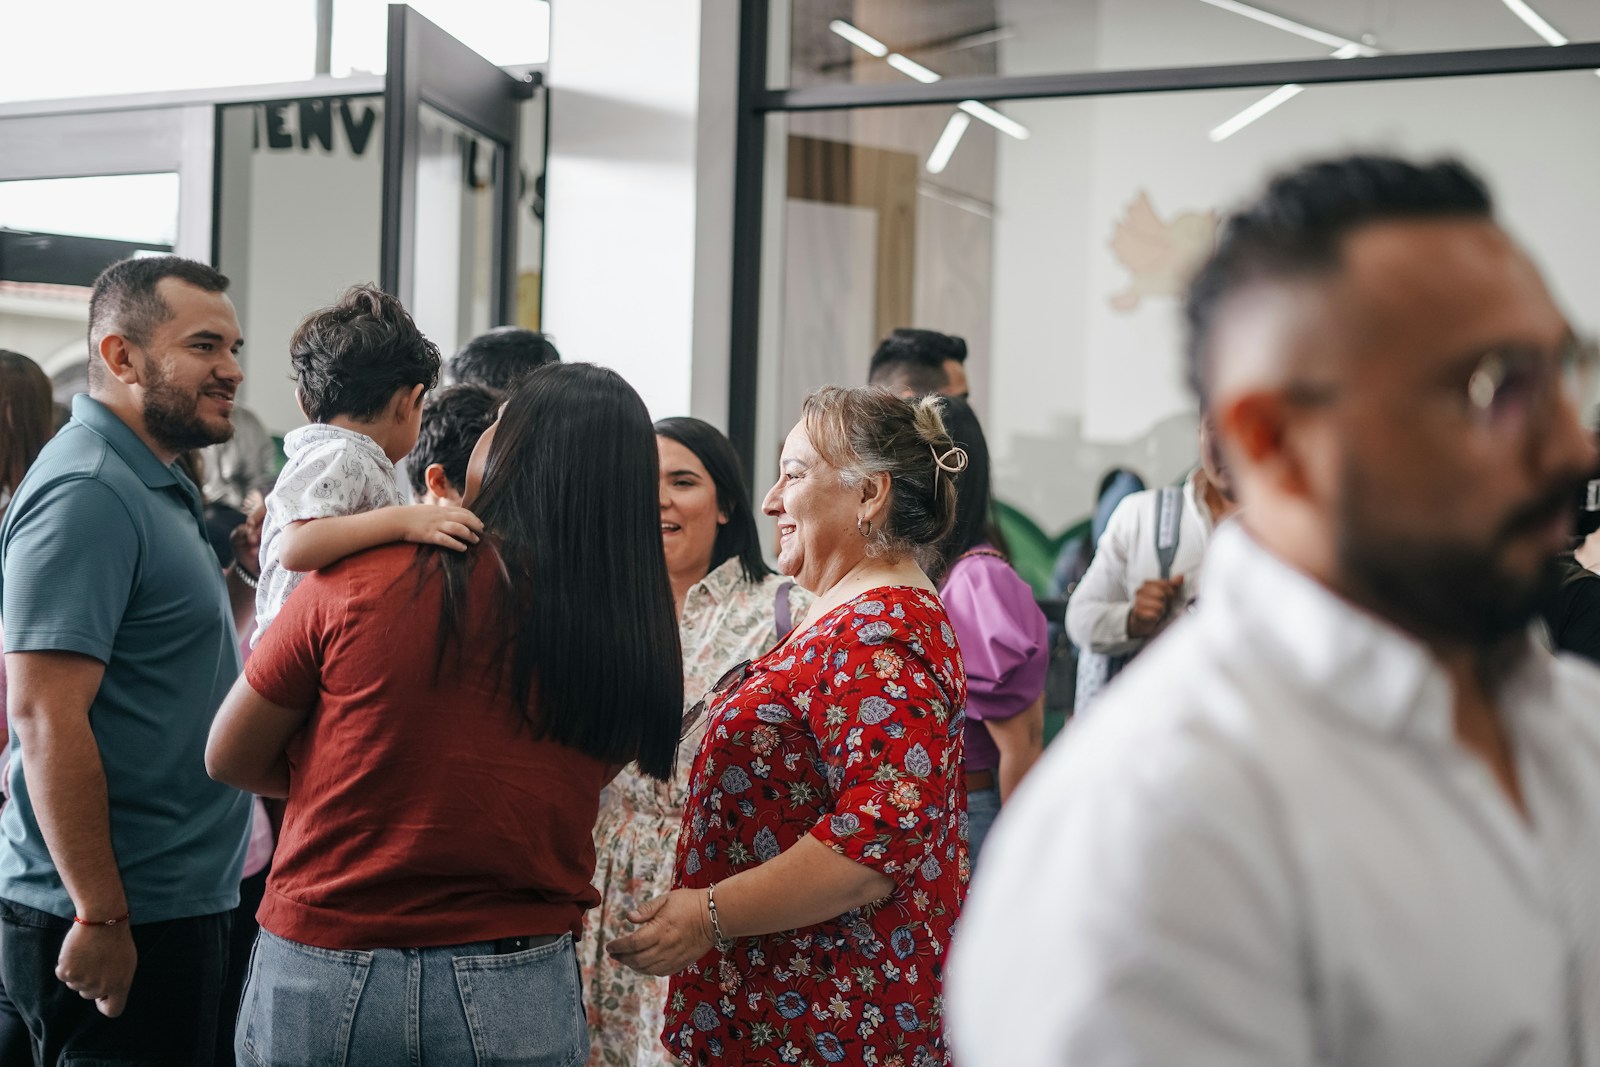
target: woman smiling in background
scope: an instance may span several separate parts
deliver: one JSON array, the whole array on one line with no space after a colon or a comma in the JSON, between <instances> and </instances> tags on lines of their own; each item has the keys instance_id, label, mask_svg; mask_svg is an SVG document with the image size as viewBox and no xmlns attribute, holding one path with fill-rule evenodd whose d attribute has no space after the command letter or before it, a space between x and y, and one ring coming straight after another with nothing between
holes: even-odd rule
<instances>
[{"instance_id":1,"label":"woman smiling in background","mask_svg":"<svg viewBox=\"0 0 1600 1067\"><path fill-rule=\"evenodd\" d=\"M655 423L660 460L660 517L663 545L678 614L683 656L685 702L697 701L730 667L766 652L810 605L810 596L772 572L763 559L755 517L736 454L727 439L712 425L694 418L669 418ZM627 917L641 902L671 890L678 832L687 798L689 768L704 735L703 717L680 744L677 763L670 781L656 781L630 765L606 790L595 834L597 857L595 884L602 896L600 907L587 913L582 952L585 996L592 1041L589 1062L594 1067L645 1067L676 1063L660 1041L668 982L622 966L604 952L605 945L633 928Z\"/></svg>"}]
</instances>

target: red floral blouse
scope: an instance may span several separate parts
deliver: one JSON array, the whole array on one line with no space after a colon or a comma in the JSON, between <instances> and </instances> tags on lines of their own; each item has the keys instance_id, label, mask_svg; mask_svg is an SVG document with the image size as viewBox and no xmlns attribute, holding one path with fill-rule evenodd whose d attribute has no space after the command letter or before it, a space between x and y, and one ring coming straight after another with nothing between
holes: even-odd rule
<instances>
[{"instance_id":1,"label":"red floral blouse","mask_svg":"<svg viewBox=\"0 0 1600 1067\"><path fill-rule=\"evenodd\" d=\"M958 915L969 876L962 777L965 676L953 630L936 593L901 586L873 589L827 614L817 624L752 663L747 678L712 710L706 736L693 767L677 858L676 885L699 889L775 857L809 833L844 856L889 875L896 885L888 898L821 924L789 932L739 939L729 951L712 950L671 980L663 1039L684 1064L858 1064L876 1067L932 1067L950 1062L942 1026L942 977L952 927Z\"/></svg>"}]
</instances>

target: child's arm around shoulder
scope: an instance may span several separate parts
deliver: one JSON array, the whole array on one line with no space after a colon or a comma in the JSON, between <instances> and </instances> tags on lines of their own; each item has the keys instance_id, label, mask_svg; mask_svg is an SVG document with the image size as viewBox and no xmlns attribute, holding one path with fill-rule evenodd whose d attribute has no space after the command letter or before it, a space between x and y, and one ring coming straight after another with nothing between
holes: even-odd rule
<instances>
[{"instance_id":1,"label":"child's arm around shoulder","mask_svg":"<svg viewBox=\"0 0 1600 1067\"><path fill-rule=\"evenodd\" d=\"M381 545L399 542L427 544L463 551L479 540L483 527L481 520L466 508L418 504L385 507L349 515L300 520L286 525L280 536L280 562L288 571L307 572L323 569L348 556Z\"/></svg>"}]
</instances>

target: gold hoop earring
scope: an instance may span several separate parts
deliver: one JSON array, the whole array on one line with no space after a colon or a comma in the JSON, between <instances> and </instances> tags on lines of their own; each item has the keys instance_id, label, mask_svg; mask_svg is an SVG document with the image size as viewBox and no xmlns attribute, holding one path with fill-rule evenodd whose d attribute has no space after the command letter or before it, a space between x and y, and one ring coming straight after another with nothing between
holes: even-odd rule
<instances>
[{"instance_id":1,"label":"gold hoop earring","mask_svg":"<svg viewBox=\"0 0 1600 1067\"><path fill-rule=\"evenodd\" d=\"M858 517L857 524L858 533L865 538L871 538L873 531L873 525L872 520Z\"/></svg>"}]
</instances>

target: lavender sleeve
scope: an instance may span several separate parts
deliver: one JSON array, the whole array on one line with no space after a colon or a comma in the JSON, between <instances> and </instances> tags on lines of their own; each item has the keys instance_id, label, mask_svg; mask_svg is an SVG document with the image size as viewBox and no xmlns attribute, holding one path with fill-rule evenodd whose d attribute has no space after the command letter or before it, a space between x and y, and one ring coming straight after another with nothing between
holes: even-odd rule
<instances>
[{"instance_id":1,"label":"lavender sleeve","mask_svg":"<svg viewBox=\"0 0 1600 1067\"><path fill-rule=\"evenodd\" d=\"M1025 711L1043 692L1048 665L1047 623L1036 603L1031 589L1006 561L992 557L975 556L957 562L940 593L958 639L968 683L967 716L973 719L1006 719Z\"/></svg>"}]
</instances>

